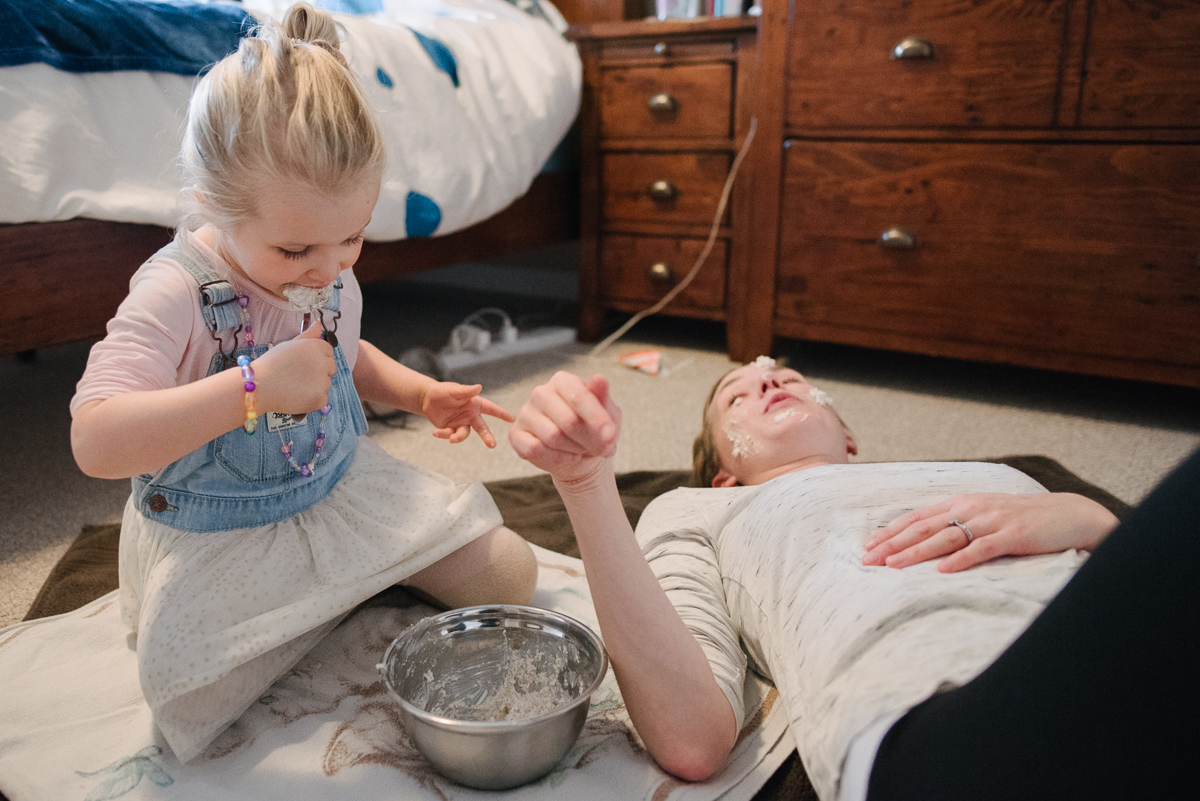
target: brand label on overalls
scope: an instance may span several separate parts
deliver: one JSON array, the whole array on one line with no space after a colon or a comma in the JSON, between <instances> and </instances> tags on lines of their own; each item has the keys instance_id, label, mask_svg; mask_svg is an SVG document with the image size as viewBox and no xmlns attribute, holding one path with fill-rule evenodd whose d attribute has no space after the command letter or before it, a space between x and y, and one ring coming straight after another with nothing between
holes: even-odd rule
<instances>
[{"instance_id":1,"label":"brand label on overalls","mask_svg":"<svg viewBox=\"0 0 1200 801\"><path fill-rule=\"evenodd\" d=\"M267 412L265 415L269 432L276 432L298 426L304 423L307 415L293 415L285 413L271 412Z\"/></svg>"}]
</instances>

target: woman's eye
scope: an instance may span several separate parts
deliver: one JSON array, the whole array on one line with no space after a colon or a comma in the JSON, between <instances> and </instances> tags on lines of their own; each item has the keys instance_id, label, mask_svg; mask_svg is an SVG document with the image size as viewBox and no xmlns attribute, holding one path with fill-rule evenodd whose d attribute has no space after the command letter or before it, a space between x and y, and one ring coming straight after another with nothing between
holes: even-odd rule
<instances>
[{"instance_id":1,"label":"woman's eye","mask_svg":"<svg viewBox=\"0 0 1200 801\"><path fill-rule=\"evenodd\" d=\"M280 250L285 259L294 260L300 259L307 255L310 251L312 247L307 247L299 251L292 251L280 248Z\"/></svg>"},{"instance_id":2,"label":"woman's eye","mask_svg":"<svg viewBox=\"0 0 1200 801\"><path fill-rule=\"evenodd\" d=\"M731 407L740 405L742 403L744 395L737 395L732 398L729 404Z\"/></svg>"}]
</instances>

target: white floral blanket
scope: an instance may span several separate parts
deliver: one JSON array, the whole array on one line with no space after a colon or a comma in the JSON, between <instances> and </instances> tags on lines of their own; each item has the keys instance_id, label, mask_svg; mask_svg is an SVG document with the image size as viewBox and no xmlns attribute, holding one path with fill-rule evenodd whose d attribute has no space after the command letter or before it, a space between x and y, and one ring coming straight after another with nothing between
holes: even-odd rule
<instances>
[{"instance_id":1,"label":"white floral blanket","mask_svg":"<svg viewBox=\"0 0 1200 801\"><path fill-rule=\"evenodd\" d=\"M697 801L750 799L794 748L772 686L752 674L747 680L748 721L727 767L709 782L684 784L661 771L644 751L631 725L611 671L592 699L588 720L575 746L552 772L535 783L503 793L476 791L457 785L435 773L407 739L394 704L377 680L376 666L389 642L415 621L436 611L401 592L386 593L355 611L198 758L187 764L177 762L156 732L138 684L136 656L120 618L115 591L75 611L55 617L15 624L0 631L0 788L10 801L95 801L117 799L298 801L377 798L425 800L520 799ZM540 570L534 604L568 614L598 629L581 561L536 547Z\"/></svg>"}]
</instances>

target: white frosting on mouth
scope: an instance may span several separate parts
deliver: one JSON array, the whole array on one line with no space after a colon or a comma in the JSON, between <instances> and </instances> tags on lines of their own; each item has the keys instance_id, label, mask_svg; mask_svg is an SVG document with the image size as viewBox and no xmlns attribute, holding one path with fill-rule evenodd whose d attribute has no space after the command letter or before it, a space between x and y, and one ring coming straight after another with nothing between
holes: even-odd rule
<instances>
[{"instance_id":1,"label":"white frosting on mouth","mask_svg":"<svg viewBox=\"0 0 1200 801\"><path fill-rule=\"evenodd\" d=\"M777 423L789 417L797 416L801 414L798 408L794 406L791 406L775 414L773 420ZM802 419L806 419L809 415L808 413L804 413Z\"/></svg>"},{"instance_id":2,"label":"white frosting on mouth","mask_svg":"<svg viewBox=\"0 0 1200 801\"><path fill-rule=\"evenodd\" d=\"M282 290L289 303L294 310L311 313L324 307L332 297L335 286L333 282L323 287L314 288L291 284L285 285Z\"/></svg>"}]
</instances>

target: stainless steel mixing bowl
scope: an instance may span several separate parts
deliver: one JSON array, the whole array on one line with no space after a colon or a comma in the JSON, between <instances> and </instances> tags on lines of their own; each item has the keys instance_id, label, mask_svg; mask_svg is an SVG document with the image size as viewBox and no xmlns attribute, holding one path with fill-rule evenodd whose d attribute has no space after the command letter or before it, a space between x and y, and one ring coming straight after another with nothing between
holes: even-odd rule
<instances>
[{"instance_id":1,"label":"stainless steel mixing bowl","mask_svg":"<svg viewBox=\"0 0 1200 801\"><path fill-rule=\"evenodd\" d=\"M507 789L532 781L548 773L575 743L587 716L590 698L605 676L609 662L600 638L584 624L565 615L528 606L494 605L457 609L419 621L392 642L378 667L385 687L399 705L405 726L416 747L440 773L461 784L480 789ZM472 710L493 705L499 693L512 692L514 678L510 668L514 659L528 669L515 687L526 698L549 691L567 698L553 708L532 717L500 720L470 720ZM454 709L454 717L447 716L446 709Z\"/></svg>"}]
</instances>

